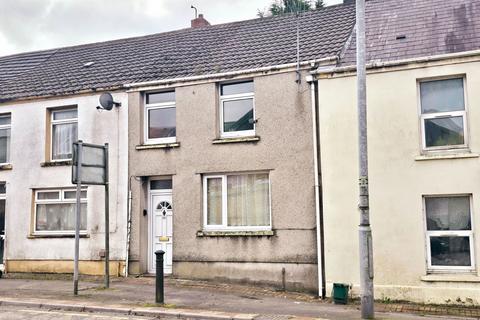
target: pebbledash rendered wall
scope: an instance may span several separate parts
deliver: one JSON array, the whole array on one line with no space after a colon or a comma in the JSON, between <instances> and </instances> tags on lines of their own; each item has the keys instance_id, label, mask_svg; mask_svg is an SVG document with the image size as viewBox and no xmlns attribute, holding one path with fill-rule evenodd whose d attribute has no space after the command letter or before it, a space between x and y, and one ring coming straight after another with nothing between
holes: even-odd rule
<instances>
[{"instance_id":1,"label":"pebbledash rendered wall","mask_svg":"<svg viewBox=\"0 0 480 320\"><path fill-rule=\"evenodd\" d=\"M46 118L47 108L77 105L78 109L78 137L85 142L100 144L109 142L110 150L109 160L110 168L110 271L112 275L121 275L124 271L126 232L127 176L128 101L126 93L114 94L115 100L122 103L121 108L100 112L96 110L99 94L73 96L69 97L0 104L0 113L11 113L11 170L0 170L0 181L6 181L7 190L6 199L6 248L5 256L7 272L73 273L74 237L37 236L32 233L33 220L33 191L38 188L73 187L71 180L71 165L63 166L41 167L41 163L45 162L46 134ZM80 274L103 275L103 262L100 254L104 247L104 186L88 186L87 197L87 235L80 239Z\"/></svg>"},{"instance_id":2,"label":"pebbledash rendered wall","mask_svg":"<svg viewBox=\"0 0 480 320\"><path fill-rule=\"evenodd\" d=\"M478 273L480 264L480 90L480 57L475 57L405 65L398 67L370 70L367 78L370 203L373 239L375 282L375 298L433 303L457 303L480 304L480 278ZM354 284L354 292L358 294L359 274L358 249L358 232L359 216L357 207L358 199L356 79L354 74L321 75L319 82L321 153L325 233L325 270L328 287L337 282ZM474 250L476 270L473 274L428 274L425 223L422 195L447 195L472 194L472 221L474 236ZM417 80L427 78L465 75L469 150L461 153L445 153L441 156L422 156ZM343 93L337 94L340 87Z\"/></svg>"},{"instance_id":3,"label":"pebbledash rendered wall","mask_svg":"<svg viewBox=\"0 0 480 320\"><path fill-rule=\"evenodd\" d=\"M285 286L290 289L316 291L317 287L317 270L311 106L309 85L303 81L301 85L297 85L295 72L253 76L254 84L256 124L256 134L261 139L257 142L215 144L211 143L219 137L218 128L219 124L218 83L213 81L194 84L176 86L176 115L178 148L146 150L134 149L143 142L142 113L144 95L140 92L129 92L129 149L129 175L138 177L173 176L173 275L184 278L207 279L255 283L282 286L282 269L285 269ZM271 191L271 209L273 236L231 236L219 237L197 236L197 232L202 230L202 174L258 171L270 171ZM148 217L142 214L147 208L147 183L145 177L142 182L132 178L133 203L132 210L133 217L130 256L130 273L146 273L148 242Z\"/></svg>"}]
</instances>

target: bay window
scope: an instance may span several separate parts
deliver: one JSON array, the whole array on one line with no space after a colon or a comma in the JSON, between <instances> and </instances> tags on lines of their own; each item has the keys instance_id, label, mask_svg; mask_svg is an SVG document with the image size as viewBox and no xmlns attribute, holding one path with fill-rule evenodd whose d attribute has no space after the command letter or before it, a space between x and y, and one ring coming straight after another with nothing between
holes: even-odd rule
<instances>
[{"instance_id":1,"label":"bay window","mask_svg":"<svg viewBox=\"0 0 480 320\"><path fill-rule=\"evenodd\" d=\"M204 177L203 183L204 195L204 226L206 230L267 230L271 229L270 215L270 186L268 173L251 173L247 174L209 175Z\"/></svg>"},{"instance_id":2,"label":"bay window","mask_svg":"<svg viewBox=\"0 0 480 320\"><path fill-rule=\"evenodd\" d=\"M466 148L468 144L467 141L467 128L464 86L464 77L457 78L423 81L419 82L420 90L421 118L422 136L422 141L424 150L432 150L458 148Z\"/></svg>"},{"instance_id":3,"label":"bay window","mask_svg":"<svg viewBox=\"0 0 480 320\"><path fill-rule=\"evenodd\" d=\"M475 267L474 264L473 235L471 207L471 199L470 195L459 195L457 196L432 196L424 197L424 205L426 216L426 224L428 267L429 271L473 271Z\"/></svg>"},{"instance_id":4,"label":"bay window","mask_svg":"<svg viewBox=\"0 0 480 320\"><path fill-rule=\"evenodd\" d=\"M78 133L78 125L77 108L69 108L71 109L51 110L51 161L57 161L72 160L72 153L73 143L77 141Z\"/></svg>"},{"instance_id":5,"label":"bay window","mask_svg":"<svg viewBox=\"0 0 480 320\"><path fill-rule=\"evenodd\" d=\"M76 190L57 189L59 190L39 190L35 191L34 234L73 234L75 230ZM81 196L81 217L80 230L85 232L87 228L87 191L82 189Z\"/></svg>"}]
</instances>

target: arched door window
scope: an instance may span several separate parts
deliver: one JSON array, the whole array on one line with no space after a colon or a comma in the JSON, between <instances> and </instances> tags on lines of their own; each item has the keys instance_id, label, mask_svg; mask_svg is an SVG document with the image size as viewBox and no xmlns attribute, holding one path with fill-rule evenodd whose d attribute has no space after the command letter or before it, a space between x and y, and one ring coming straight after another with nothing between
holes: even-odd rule
<instances>
[{"instance_id":1,"label":"arched door window","mask_svg":"<svg viewBox=\"0 0 480 320\"><path fill-rule=\"evenodd\" d=\"M157 210L158 210L164 215L166 215L167 211L168 210L172 210L172 205L167 201L161 201L157 206Z\"/></svg>"}]
</instances>

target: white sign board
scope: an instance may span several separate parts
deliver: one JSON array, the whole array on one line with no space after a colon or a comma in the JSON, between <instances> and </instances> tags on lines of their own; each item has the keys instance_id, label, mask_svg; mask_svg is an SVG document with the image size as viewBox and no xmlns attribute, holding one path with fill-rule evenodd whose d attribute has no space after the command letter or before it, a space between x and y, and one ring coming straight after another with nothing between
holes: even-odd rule
<instances>
[{"instance_id":1,"label":"white sign board","mask_svg":"<svg viewBox=\"0 0 480 320\"><path fill-rule=\"evenodd\" d=\"M92 185L104 185L108 183L107 171L108 161L108 148L103 145L97 145L82 143L81 180L81 184ZM73 155L72 178L72 183L77 185L78 177L77 173L78 155L78 150L79 144L74 142L73 147Z\"/></svg>"}]
</instances>

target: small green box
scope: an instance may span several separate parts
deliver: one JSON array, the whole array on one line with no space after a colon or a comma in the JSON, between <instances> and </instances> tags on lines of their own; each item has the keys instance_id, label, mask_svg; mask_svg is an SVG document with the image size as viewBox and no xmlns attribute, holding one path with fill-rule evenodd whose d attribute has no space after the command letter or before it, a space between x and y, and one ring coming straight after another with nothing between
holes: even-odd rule
<instances>
[{"instance_id":1,"label":"small green box","mask_svg":"<svg viewBox=\"0 0 480 320\"><path fill-rule=\"evenodd\" d=\"M333 286L333 295L332 293L333 299L335 304L347 304L348 300L349 285L348 284L334 283Z\"/></svg>"}]
</instances>

